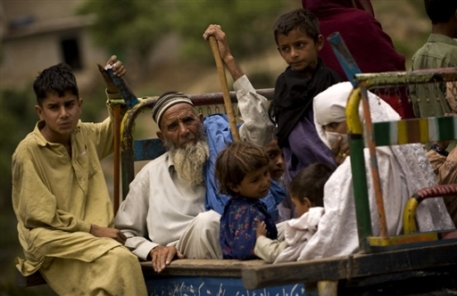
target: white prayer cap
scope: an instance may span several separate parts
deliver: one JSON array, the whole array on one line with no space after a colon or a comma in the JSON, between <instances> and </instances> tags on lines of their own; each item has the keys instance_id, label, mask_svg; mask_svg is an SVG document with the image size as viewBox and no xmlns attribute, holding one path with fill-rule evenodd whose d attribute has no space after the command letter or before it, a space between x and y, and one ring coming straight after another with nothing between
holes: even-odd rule
<instances>
[{"instance_id":1,"label":"white prayer cap","mask_svg":"<svg viewBox=\"0 0 457 296\"><path fill-rule=\"evenodd\" d=\"M194 106L194 105L188 96L183 93L179 92L166 92L160 96L152 109L152 118L159 126L161 118L166 110L172 106L181 103L185 103Z\"/></svg>"}]
</instances>

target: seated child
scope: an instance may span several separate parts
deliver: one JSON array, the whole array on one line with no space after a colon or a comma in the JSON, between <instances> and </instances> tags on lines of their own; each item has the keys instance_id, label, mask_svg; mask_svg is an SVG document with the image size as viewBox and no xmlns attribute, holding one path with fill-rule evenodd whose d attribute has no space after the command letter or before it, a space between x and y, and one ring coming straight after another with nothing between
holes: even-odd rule
<instances>
[{"instance_id":1,"label":"seated child","mask_svg":"<svg viewBox=\"0 0 457 296\"><path fill-rule=\"evenodd\" d=\"M295 261L311 236L316 232L319 221L324 212L323 204L324 186L334 170L333 166L323 163L314 163L299 172L292 180L289 190L292 202L295 206L296 211L300 218L298 218L285 222L285 241L273 240L265 236L266 230L266 224L259 220L256 231L257 239L255 246L255 255L268 262L278 262Z\"/></svg>"},{"instance_id":2,"label":"seated child","mask_svg":"<svg viewBox=\"0 0 457 296\"><path fill-rule=\"evenodd\" d=\"M266 206L259 200L268 194L270 188L271 182L268 165L269 160L263 149L247 142L236 142L230 144L221 152L217 158L215 167L216 171L216 177L220 184L220 192L231 196L224 209L220 222L220 242L224 259L237 259L244 260L257 258L254 253L254 248L256 240L256 220L261 221L265 223L265 231L264 235L271 239L277 239L277 230L273 219L268 212Z\"/></svg>"},{"instance_id":3,"label":"seated child","mask_svg":"<svg viewBox=\"0 0 457 296\"><path fill-rule=\"evenodd\" d=\"M277 219L275 219L276 223L282 222L296 217L294 207L289 196L286 191L286 186L284 183L284 178L285 167L284 156L282 150L277 143L277 139L272 139L265 147L265 152L269 159L269 170L272 181L271 185L270 194L273 194L275 200L281 200L281 202L277 205L278 215Z\"/></svg>"}]
</instances>

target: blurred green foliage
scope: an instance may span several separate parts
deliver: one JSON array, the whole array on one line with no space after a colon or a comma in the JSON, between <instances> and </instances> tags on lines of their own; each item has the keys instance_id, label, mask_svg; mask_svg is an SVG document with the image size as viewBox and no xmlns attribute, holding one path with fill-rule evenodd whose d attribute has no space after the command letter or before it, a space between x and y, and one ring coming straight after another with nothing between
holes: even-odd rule
<instances>
[{"instance_id":1,"label":"blurred green foliage","mask_svg":"<svg viewBox=\"0 0 457 296\"><path fill-rule=\"evenodd\" d=\"M139 58L145 58L161 39L172 32L179 35L182 41L182 46L178 48L180 56L185 60L213 62L208 57L208 45L202 42L202 35L208 24L220 24L229 37L232 51L239 58L253 56L274 45L272 29L274 22L281 12L287 10L293 2L286 0L276 1L216 0L183 1L104 0L87 0L80 8L78 12L82 14L92 13L97 16L96 24L90 29L97 44L111 52L121 55L127 53L135 55Z\"/></svg>"},{"instance_id":2,"label":"blurred green foliage","mask_svg":"<svg viewBox=\"0 0 457 296\"><path fill-rule=\"evenodd\" d=\"M23 89L5 89L0 92L0 134L1 147L0 152L0 193L0 248L2 251L0 255L0 261L2 268L0 275L0 296L45 295L55 295L48 286L43 286L27 288L21 288L15 285L15 267L13 261L14 256L19 256L23 253L18 244L16 225L16 221L12 212L11 197L11 157L18 143L29 133L33 130L34 126L38 119L33 107L35 103L35 97L32 90L31 84Z\"/></svg>"},{"instance_id":3,"label":"blurred green foliage","mask_svg":"<svg viewBox=\"0 0 457 296\"><path fill-rule=\"evenodd\" d=\"M4 209L5 203L10 206L11 186L11 157L18 143L24 138L26 134L32 131L38 118L33 108L33 104L34 96L32 90L32 85L19 90L2 90L0 94L0 131L0 143L2 143L2 147L0 155L0 170L1 174L0 183L1 193L0 204L0 209Z\"/></svg>"}]
</instances>

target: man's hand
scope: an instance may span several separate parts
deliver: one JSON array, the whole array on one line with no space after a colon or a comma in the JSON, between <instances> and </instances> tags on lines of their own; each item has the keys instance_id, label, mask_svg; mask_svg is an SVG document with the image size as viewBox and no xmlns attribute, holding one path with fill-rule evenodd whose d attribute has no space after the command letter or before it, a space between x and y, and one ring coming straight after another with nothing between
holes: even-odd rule
<instances>
[{"instance_id":1,"label":"man's hand","mask_svg":"<svg viewBox=\"0 0 457 296\"><path fill-rule=\"evenodd\" d=\"M228 42L226 38L226 34L222 30L220 25L212 24L206 30L203 35L203 37L206 41L211 36L215 37L217 41L220 54L222 59L230 73L234 81L238 80L238 79L244 75L244 72L240 68L231 53Z\"/></svg>"},{"instance_id":2,"label":"man's hand","mask_svg":"<svg viewBox=\"0 0 457 296\"><path fill-rule=\"evenodd\" d=\"M256 238L259 238L261 236L266 236L267 232L266 227L266 225L264 221L261 221L256 218L254 221L257 223L256 234Z\"/></svg>"},{"instance_id":3,"label":"man's hand","mask_svg":"<svg viewBox=\"0 0 457 296\"><path fill-rule=\"evenodd\" d=\"M159 245L151 250L150 254L151 256L151 261L153 268L155 272L159 273L164 270L166 266L170 264L172 260L176 257L179 259L184 259L184 255L177 251L177 249L173 246L161 246Z\"/></svg>"},{"instance_id":4,"label":"man's hand","mask_svg":"<svg viewBox=\"0 0 457 296\"><path fill-rule=\"evenodd\" d=\"M127 238L126 237L120 230L113 228L102 227L97 225L92 224L90 230L90 234L91 234L97 237L104 237L111 238L117 241L123 245L124 245Z\"/></svg>"},{"instance_id":5,"label":"man's hand","mask_svg":"<svg viewBox=\"0 0 457 296\"><path fill-rule=\"evenodd\" d=\"M332 147L331 149L334 156L335 162L336 162L338 166L343 163L345 159L349 154L349 143L345 143L345 144L341 146L342 139L341 135L335 142Z\"/></svg>"},{"instance_id":6,"label":"man's hand","mask_svg":"<svg viewBox=\"0 0 457 296\"><path fill-rule=\"evenodd\" d=\"M225 62L227 58L232 58L232 57L228 42L226 38L226 35L222 30L220 25L212 24L206 29L206 30L203 35L203 38L207 41L210 36L214 36L216 38L221 56L221 57L224 61Z\"/></svg>"}]
</instances>

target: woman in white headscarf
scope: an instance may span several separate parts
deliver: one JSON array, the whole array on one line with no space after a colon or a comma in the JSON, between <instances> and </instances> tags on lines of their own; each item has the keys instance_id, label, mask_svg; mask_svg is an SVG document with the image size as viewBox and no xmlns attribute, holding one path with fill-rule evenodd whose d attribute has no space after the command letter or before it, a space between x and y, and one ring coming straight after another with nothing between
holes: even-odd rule
<instances>
[{"instance_id":1,"label":"woman in white headscarf","mask_svg":"<svg viewBox=\"0 0 457 296\"><path fill-rule=\"evenodd\" d=\"M345 156L344 160L327 182L324 189L324 203L325 213L320 220L317 231L307 244L301 253L298 260L308 260L328 257L348 255L357 251L359 244L358 239L351 166L349 156ZM416 191L425 187L436 185L432 169L420 144L407 144L409 145L377 147L377 154L378 165L387 223L388 234L392 236L400 234L402 230L402 213L408 198ZM337 138L341 137L343 145L347 138L347 132L345 111L347 100L353 88L350 82L344 82L332 86L314 98L314 115L315 125L319 136L328 147L332 147ZM423 201L417 209L418 226L421 231L430 231L440 229L450 229L454 227L441 197ZM374 94L369 93L369 99L372 122L400 120L400 116L386 103ZM378 237L380 232L371 172L369 168L369 150L364 149L373 235ZM358 114L362 114L361 106Z\"/></svg>"}]
</instances>

